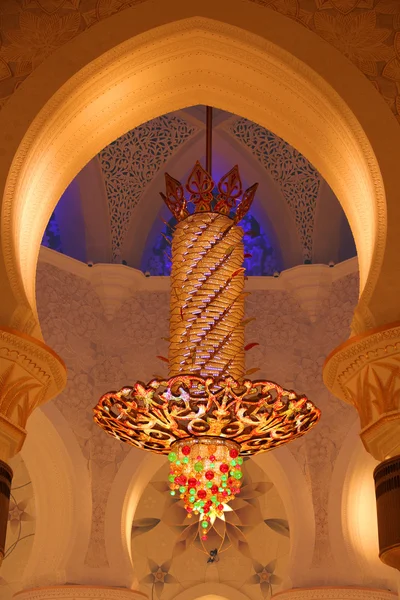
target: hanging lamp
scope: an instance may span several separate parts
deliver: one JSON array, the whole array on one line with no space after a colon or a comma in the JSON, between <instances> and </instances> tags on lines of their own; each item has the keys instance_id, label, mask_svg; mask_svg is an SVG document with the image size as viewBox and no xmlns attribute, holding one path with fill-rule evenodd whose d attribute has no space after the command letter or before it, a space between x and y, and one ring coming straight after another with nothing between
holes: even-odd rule
<instances>
[{"instance_id":1,"label":"hanging lamp","mask_svg":"<svg viewBox=\"0 0 400 600\"><path fill-rule=\"evenodd\" d=\"M278 447L305 434L320 419L320 412L308 398L266 380L251 381L245 374L245 353L252 345L245 346L244 337L244 261L243 231L238 224L252 205L258 183L243 191L238 167L234 166L215 186L211 174L212 109L207 107L206 170L197 161L184 188L180 182L166 174L166 193L160 195L177 221L172 240L169 357L169 379L155 378L146 384L139 382L102 396L94 410L94 421L107 432L120 440L142 449L167 455L170 462L169 482L170 494L181 498L188 513L199 515L202 539L207 539L207 532L217 517L222 517L230 500L240 494L243 458Z\"/></svg>"}]
</instances>

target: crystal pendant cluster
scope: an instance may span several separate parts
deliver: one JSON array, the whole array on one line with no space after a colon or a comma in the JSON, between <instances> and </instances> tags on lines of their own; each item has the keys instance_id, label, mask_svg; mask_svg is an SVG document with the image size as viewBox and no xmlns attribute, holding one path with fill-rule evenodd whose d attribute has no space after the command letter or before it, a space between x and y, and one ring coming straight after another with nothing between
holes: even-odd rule
<instances>
[{"instance_id":1,"label":"crystal pendant cluster","mask_svg":"<svg viewBox=\"0 0 400 600\"><path fill-rule=\"evenodd\" d=\"M172 447L168 457L170 462L169 485L173 496L178 495L184 502L185 508L189 514L199 515L202 529L202 540L207 540L207 531L217 517L221 518L228 502L240 493L243 458L239 456L240 448L236 443L212 438L199 439L195 438L188 441L177 442Z\"/></svg>"}]
</instances>

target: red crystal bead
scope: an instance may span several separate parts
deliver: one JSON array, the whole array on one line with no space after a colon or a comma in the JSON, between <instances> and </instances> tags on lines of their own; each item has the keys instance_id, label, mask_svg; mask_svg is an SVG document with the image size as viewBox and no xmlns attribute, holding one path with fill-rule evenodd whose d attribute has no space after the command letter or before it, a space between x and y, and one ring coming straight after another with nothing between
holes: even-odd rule
<instances>
[{"instance_id":1,"label":"red crystal bead","mask_svg":"<svg viewBox=\"0 0 400 600\"><path fill-rule=\"evenodd\" d=\"M210 456L210 461L214 462L215 460L215 456L213 455Z\"/></svg>"},{"instance_id":2,"label":"red crystal bead","mask_svg":"<svg viewBox=\"0 0 400 600\"><path fill-rule=\"evenodd\" d=\"M188 483L189 488L193 488L196 487L197 483L197 480L194 478L189 478Z\"/></svg>"},{"instance_id":3,"label":"red crystal bead","mask_svg":"<svg viewBox=\"0 0 400 600\"><path fill-rule=\"evenodd\" d=\"M234 459L239 455L239 453L237 449L233 448L232 448L229 453L230 457Z\"/></svg>"},{"instance_id":4,"label":"red crystal bead","mask_svg":"<svg viewBox=\"0 0 400 600\"><path fill-rule=\"evenodd\" d=\"M217 485L213 485L211 488L211 490L212 494L216 494L218 491L218 487Z\"/></svg>"},{"instance_id":5,"label":"red crystal bead","mask_svg":"<svg viewBox=\"0 0 400 600\"><path fill-rule=\"evenodd\" d=\"M207 494L205 490L199 490L197 494L197 496L201 499L202 499L206 498Z\"/></svg>"},{"instance_id":6,"label":"red crystal bead","mask_svg":"<svg viewBox=\"0 0 400 600\"><path fill-rule=\"evenodd\" d=\"M183 446L182 449L182 453L186 456L188 456L189 455L191 450L189 446Z\"/></svg>"},{"instance_id":7,"label":"red crystal bead","mask_svg":"<svg viewBox=\"0 0 400 600\"><path fill-rule=\"evenodd\" d=\"M208 539L207 536L208 535L202 535L201 537L202 541L206 541Z\"/></svg>"},{"instance_id":8,"label":"red crystal bead","mask_svg":"<svg viewBox=\"0 0 400 600\"><path fill-rule=\"evenodd\" d=\"M210 481L214 478L214 474L213 471L210 470L205 473L206 480Z\"/></svg>"},{"instance_id":9,"label":"red crystal bead","mask_svg":"<svg viewBox=\"0 0 400 600\"><path fill-rule=\"evenodd\" d=\"M225 463L222 463L220 466L220 471L223 473L227 473L229 470L229 465Z\"/></svg>"},{"instance_id":10,"label":"red crystal bead","mask_svg":"<svg viewBox=\"0 0 400 600\"><path fill-rule=\"evenodd\" d=\"M219 511L222 511L223 509L223 505L221 504L219 504L217 508L218 508Z\"/></svg>"}]
</instances>

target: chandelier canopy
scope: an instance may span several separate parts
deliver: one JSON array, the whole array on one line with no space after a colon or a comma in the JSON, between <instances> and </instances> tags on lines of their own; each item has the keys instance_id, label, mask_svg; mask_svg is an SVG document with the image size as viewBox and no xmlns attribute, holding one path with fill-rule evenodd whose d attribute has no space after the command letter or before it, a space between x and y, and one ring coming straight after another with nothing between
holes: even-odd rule
<instances>
[{"instance_id":1,"label":"chandelier canopy","mask_svg":"<svg viewBox=\"0 0 400 600\"><path fill-rule=\"evenodd\" d=\"M244 343L244 261L243 231L237 224L250 209L258 183L243 191L237 165L219 181L216 190L210 174L197 161L186 184L187 198L181 183L166 174L166 194L160 194L178 222L173 232L170 312L169 379L155 378L147 384L140 382L102 396L94 410L94 419L105 431L118 439L145 450L167 455L170 463L169 484L171 495L181 498L188 513L199 515L200 539L207 540L207 532L217 517L222 518L230 499L240 493L243 457L269 450L304 435L319 419L321 413L307 397L265 380L251 381L245 374L244 353L254 345Z\"/></svg>"}]
</instances>

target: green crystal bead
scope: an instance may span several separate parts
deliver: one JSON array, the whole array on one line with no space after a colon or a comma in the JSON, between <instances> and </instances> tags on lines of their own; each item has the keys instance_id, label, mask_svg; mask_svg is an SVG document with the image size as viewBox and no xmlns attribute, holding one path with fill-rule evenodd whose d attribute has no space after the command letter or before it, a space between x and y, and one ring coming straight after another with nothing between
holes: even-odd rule
<instances>
[{"instance_id":1,"label":"green crystal bead","mask_svg":"<svg viewBox=\"0 0 400 600\"><path fill-rule=\"evenodd\" d=\"M193 488L190 488L189 492L192 496L193 495L196 493L196 490Z\"/></svg>"},{"instance_id":2,"label":"green crystal bead","mask_svg":"<svg viewBox=\"0 0 400 600\"><path fill-rule=\"evenodd\" d=\"M195 462L194 468L196 472L201 472L203 469L203 464L199 462L197 462L196 464Z\"/></svg>"},{"instance_id":3,"label":"green crystal bead","mask_svg":"<svg viewBox=\"0 0 400 600\"><path fill-rule=\"evenodd\" d=\"M196 498L194 497L196 496L190 496L189 500L190 500L191 503L194 503Z\"/></svg>"},{"instance_id":4,"label":"green crystal bead","mask_svg":"<svg viewBox=\"0 0 400 600\"><path fill-rule=\"evenodd\" d=\"M239 480L240 479L242 478L242 475L241 471L236 471L234 475L235 479Z\"/></svg>"},{"instance_id":5,"label":"green crystal bead","mask_svg":"<svg viewBox=\"0 0 400 600\"><path fill-rule=\"evenodd\" d=\"M172 490L171 492L170 490L170 495L173 496L175 496L176 492Z\"/></svg>"},{"instance_id":6,"label":"green crystal bead","mask_svg":"<svg viewBox=\"0 0 400 600\"><path fill-rule=\"evenodd\" d=\"M179 489L180 493L182 493L182 494L186 492L186 488L183 486L182 485Z\"/></svg>"},{"instance_id":7,"label":"green crystal bead","mask_svg":"<svg viewBox=\"0 0 400 600\"><path fill-rule=\"evenodd\" d=\"M177 459L177 454L174 452L170 452L168 456L168 460L171 462L175 462Z\"/></svg>"},{"instance_id":8,"label":"green crystal bead","mask_svg":"<svg viewBox=\"0 0 400 600\"><path fill-rule=\"evenodd\" d=\"M239 456L236 460L237 464L242 465L243 463L243 458Z\"/></svg>"},{"instance_id":9,"label":"green crystal bead","mask_svg":"<svg viewBox=\"0 0 400 600\"><path fill-rule=\"evenodd\" d=\"M202 528L206 529L208 526L208 522L206 521L202 521L201 525L202 527Z\"/></svg>"},{"instance_id":10,"label":"green crystal bead","mask_svg":"<svg viewBox=\"0 0 400 600\"><path fill-rule=\"evenodd\" d=\"M207 488L211 488L213 484L210 480L209 482L207 482L206 486Z\"/></svg>"},{"instance_id":11,"label":"green crystal bead","mask_svg":"<svg viewBox=\"0 0 400 600\"><path fill-rule=\"evenodd\" d=\"M237 462L234 460L233 459L230 463L231 466L236 466Z\"/></svg>"}]
</instances>

